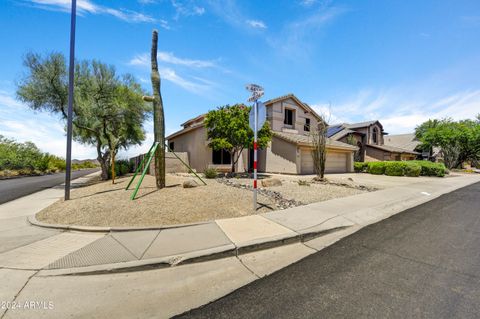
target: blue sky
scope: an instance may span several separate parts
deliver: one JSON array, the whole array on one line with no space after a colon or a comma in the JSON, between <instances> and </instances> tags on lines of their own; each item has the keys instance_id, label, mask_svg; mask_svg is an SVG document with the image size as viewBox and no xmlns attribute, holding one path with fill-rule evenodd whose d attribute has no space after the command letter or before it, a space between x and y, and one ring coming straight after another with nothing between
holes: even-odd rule
<instances>
[{"instance_id":1,"label":"blue sky","mask_svg":"<svg viewBox=\"0 0 480 319\"><path fill-rule=\"evenodd\" d=\"M292 92L329 118L331 123L379 119L390 134L410 132L417 125L429 118L452 117L456 119L471 118L480 111L480 1L427 1L354 1L278 0L274 1L218 0L124 0L120 1L78 0L76 55L78 59L97 59L115 66L119 73L131 73L150 91L148 54L151 42L151 30L159 29L159 59L165 108L167 134L176 131L184 121L217 106L247 101L248 93L243 87L251 82L263 85L266 99ZM22 57L29 50L41 53L57 51L68 55L69 35L69 0L2 0L0 7L0 134L23 141L31 140L44 150L62 156L65 148L64 123L57 117L42 113L34 113L15 99L15 83L23 76ZM74 158L95 158L95 151L87 146L75 144L73 150ZM148 140L140 147L131 148L123 157L148 149L152 136L152 123L147 123Z\"/></svg>"}]
</instances>

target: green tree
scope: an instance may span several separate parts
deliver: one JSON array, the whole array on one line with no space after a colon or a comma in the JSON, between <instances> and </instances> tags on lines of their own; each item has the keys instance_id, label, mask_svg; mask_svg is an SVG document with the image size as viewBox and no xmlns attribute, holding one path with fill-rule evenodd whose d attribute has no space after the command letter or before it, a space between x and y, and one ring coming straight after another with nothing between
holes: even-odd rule
<instances>
[{"instance_id":1,"label":"green tree","mask_svg":"<svg viewBox=\"0 0 480 319\"><path fill-rule=\"evenodd\" d=\"M249 126L249 114L250 108L242 104L238 104L231 106L227 105L208 112L205 119L205 123L210 147L215 150L226 150L231 155L232 172L235 172L235 166L243 150L253 147L253 142L254 132ZM269 124L270 123L266 122L258 133L257 140L257 144L260 149L267 147L272 135Z\"/></svg>"},{"instance_id":2,"label":"green tree","mask_svg":"<svg viewBox=\"0 0 480 319\"><path fill-rule=\"evenodd\" d=\"M422 124L416 128L416 136L422 143L421 149L429 149L432 147L440 147L445 164L449 168L455 168L460 166L463 162L468 161L477 162L480 157L480 125L478 121L472 120L453 121L452 119L447 118L440 120L430 120Z\"/></svg>"},{"instance_id":3,"label":"green tree","mask_svg":"<svg viewBox=\"0 0 480 319\"><path fill-rule=\"evenodd\" d=\"M145 133L142 126L152 110L142 99L143 92L140 86L131 75L117 76L114 67L94 60L76 63L75 72L75 91L73 113L74 139L82 143L95 146L97 151L97 158L102 170L102 179L108 179L108 162L122 148L127 148L132 145L139 145L145 138ZM44 57L34 53L29 53L24 57L24 62L27 72L17 87L17 95L19 99L28 105L31 109L45 111L60 115L63 119L67 119L68 87L68 76L65 58L61 53L53 53Z\"/></svg>"}]
</instances>

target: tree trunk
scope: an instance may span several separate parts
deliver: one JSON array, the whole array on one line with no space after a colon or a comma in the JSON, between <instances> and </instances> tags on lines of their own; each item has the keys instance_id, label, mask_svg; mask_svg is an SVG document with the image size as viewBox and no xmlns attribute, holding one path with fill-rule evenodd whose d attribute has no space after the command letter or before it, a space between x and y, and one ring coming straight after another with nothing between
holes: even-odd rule
<instances>
[{"instance_id":1,"label":"tree trunk","mask_svg":"<svg viewBox=\"0 0 480 319\"><path fill-rule=\"evenodd\" d=\"M97 144L96 150L97 148L97 159L101 167L101 179L104 180L108 180L108 166L109 154L108 150L105 154L102 154L100 141ZM98 141L100 140L99 138Z\"/></svg>"},{"instance_id":2,"label":"tree trunk","mask_svg":"<svg viewBox=\"0 0 480 319\"><path fill-rule=\"evenodd\" d=\"M158 69L157 57L158 35L158 31L154 29L152 36L151 59L151 78L153 94L153 108L154 116L153 114L154 126L154 141L159 143L155 156L155 170L156 184L158 189L161 189L165 187L165 133L164 116L163 103L160 90L161 82L160 75Z\"/></svg>"},{"instance_id":3,"label":"tree trunk","mask_svg":"<svg viewBox=\"0 0 480 319\"><path fill-rule=\"evenodd\" d=\"M112 180L112 184L115 184L115 152L112 152L111 161L111 170Z\"/></svg>"}]
</instances>

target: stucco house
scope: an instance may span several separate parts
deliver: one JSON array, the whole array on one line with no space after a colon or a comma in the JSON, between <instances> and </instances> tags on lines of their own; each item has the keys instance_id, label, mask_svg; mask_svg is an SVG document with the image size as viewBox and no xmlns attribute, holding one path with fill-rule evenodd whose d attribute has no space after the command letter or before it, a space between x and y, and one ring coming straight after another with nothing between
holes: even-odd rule
<instances>
[{"instance_id":1,"label":"stucco house","mask_svg":"<svg viewBox=\"0 0 480 319\"><path fill-rule=\"evenodd\" d=\"M443 159L441 155L441 149L437 147L434 147L428 151L424 151L422 152L420 147L422 143L416 138L414 133L406 133L408 134L389 135L385 137L385 145L391 146L417 152L421 153L421 158L436 162L443 162Z\"/></svg>"},{"instance_id":2,"label":"stucco house","mask_svg":"<svg viewBox=\"0 0 480 319\"><path fill-rule=\"evenodd\" d=\"M268 118L273 134L272 139L267 148L258 151L258 172L297 174L314 174L313 160L311 154L313 147L309 136L310 128L315 126L322 119L309 105L301 101L293 93L263 102L265 103ZM176 152L187 152L190 166L198 171L203 171L207 168L212 167L228 172L231 168L231 159L227 151L214 151L208 145L206 129L204 123L205 113L181 124L183 128L167 137L170 148ZM358 148L344 142L327 138L327 150L326 173L341 173L353 171L354 153ZM251 170L253 166L253 150L244 150L241 155L236 167L236 172L245 172Z\"/></svg>"},{"instance_id":3,"label":"stucco house","mask_svg":"<svg viewBox=\"0 0 480 319\"><path fill-rule=\"evenodd\" d=\"M387 144L385 141L387 135L381 123L376 120L364 122L350 124L346 123L329 126L327 136L333 140L357 145L359 150L356 154L356 161L363 161L367 162L372 161L401 160L415 160L420 153L409 147L408 148L400 146L396 144Z\"/></svg>"}]
</instances>

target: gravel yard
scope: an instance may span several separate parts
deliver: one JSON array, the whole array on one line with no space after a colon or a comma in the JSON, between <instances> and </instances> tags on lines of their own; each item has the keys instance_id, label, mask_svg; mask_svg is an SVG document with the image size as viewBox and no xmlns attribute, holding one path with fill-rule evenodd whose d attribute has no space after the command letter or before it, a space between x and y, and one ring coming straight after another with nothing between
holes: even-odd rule
<instances>
[{"instance_id":1,"label":"gravel yard","mask_svg":"<svg viewBox=\"0 0 480 319\"><path fill-rule=\"evenodd\" d=\"M167 174L167 188L160 190L155 189L155 180L153 176L146 176L135 201L130 200L130 196L133 190L124 191L130 177L117 178L115 186L110 181L102 182L72 190L70 201L60 200L37 214L37 219L47 223L89 226L162 226L198 222L224 218L237 217L253 214L251 184L251 180L244 178L235 178L219 180L205 179L208 185L204 186L199 180L199 186L192 188L183 188L182 183L186 180L195 180L192 176ZM262 213L297 205L305 204L358 194L367 191L351 187L314 183L308 180L308 185L300 185L298 181L301 177L295 178L287 177L282 179L282 186L263 187L258 196L259 208L256 213ZM225 180L234 185L226 185Z\"/></svg>"}]
</instances>

